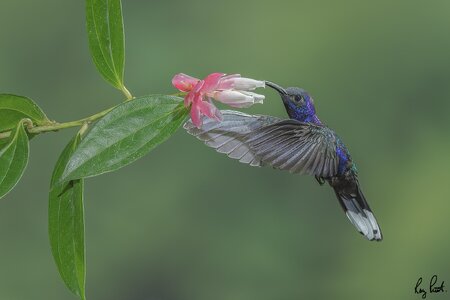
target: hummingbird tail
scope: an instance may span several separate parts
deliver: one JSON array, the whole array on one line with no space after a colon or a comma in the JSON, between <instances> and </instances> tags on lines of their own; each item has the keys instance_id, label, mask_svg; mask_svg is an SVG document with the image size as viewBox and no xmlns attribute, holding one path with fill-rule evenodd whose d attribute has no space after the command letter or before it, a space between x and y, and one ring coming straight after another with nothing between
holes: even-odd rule
<instances>
[{"instance_id":1,"label":"hummingbird tail","mask_svg":"<svg viewBox=\"0 0 450 300\"><path fill-rule=\"evenodd\" d=\"M356 194L355 192L350 193L343 191L338 187L334 187L335 192L338 199L347 216L350 221L357 229L357 230L369 240L382 241L382 234L379 226L376 219L365 198L359 186L359 182L357 184Z\"/></svg>"}]
</instances>

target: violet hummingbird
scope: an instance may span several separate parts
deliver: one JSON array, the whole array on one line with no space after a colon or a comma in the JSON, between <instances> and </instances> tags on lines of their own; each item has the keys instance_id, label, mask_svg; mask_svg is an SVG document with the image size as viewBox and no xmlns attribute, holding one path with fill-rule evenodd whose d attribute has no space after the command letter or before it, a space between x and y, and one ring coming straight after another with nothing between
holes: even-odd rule
<instances>
[{"instance_id":1,"label":"violet hummingbird","mask_svg":"<svg viewBox=\"0 0 450 300\"><path fill-rule=\"evenodd\" d=\"M382 234L380 228L362 192L358 179L358 172L347 148L337 134L321 122L316 113L313 99L305 90L296 87L284 88L271 82L265 81L266 85L276 90L280 95L288 115L290 119L281 119L276 117L260 115L250 115L235 111L227 110L221 111L223 121L219 122L212 119L204 118L202 127L198 128L190 121L185 123L184 128L190 133L218 152L226 154L230 157L252 166L271 166L276 169L287 170L293 173L301 173L315 176L316 180L322 185L326 182L334 189L337 198L347 217L357 230L369 240L382 241Z\"/></svg>"}]
</instances>

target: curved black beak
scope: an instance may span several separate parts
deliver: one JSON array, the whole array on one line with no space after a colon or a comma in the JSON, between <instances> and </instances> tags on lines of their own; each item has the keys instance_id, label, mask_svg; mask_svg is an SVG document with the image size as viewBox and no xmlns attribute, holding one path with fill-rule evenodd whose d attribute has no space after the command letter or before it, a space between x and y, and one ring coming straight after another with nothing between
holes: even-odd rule
<instances>
[{"instance_id":1,"label":"curved black beak","mask_svg":"<svg viewBox=\"0 0 450 300\"><path fill-rule=\"evenodd\" d=\"M279 93L283 95L287 95L287 93L285 89L278 85L269 81L265 81L265 83L267 86L272 88L279 92Z\"/></svg>"}]
</instances>

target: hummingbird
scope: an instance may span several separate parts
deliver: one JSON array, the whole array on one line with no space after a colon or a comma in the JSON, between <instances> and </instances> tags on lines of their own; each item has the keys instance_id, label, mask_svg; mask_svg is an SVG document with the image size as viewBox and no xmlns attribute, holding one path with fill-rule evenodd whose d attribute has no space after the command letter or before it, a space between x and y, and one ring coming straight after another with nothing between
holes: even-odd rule
<instances>
[{"instance_id":1,"label":"hummingbird","mask_svg":"<svg viewBox=\"0 0 450 300\"><path fill-rule=\"evenodd\" d=\"M264 115L249 115L241 112L229 110L222 110L222 122L204 117L203 126L198 129L190 120L183 124L188 133L196 137L215 150L241 162L253 166L270 166L277 169L314 176L321 186L326 182L333 188L339 202L347 217L360 233L369 240L382 241L382 233L376 219L363 194L358 178L358 172L347 148L335 132L320 121L316 112L313 98L303 89L296 87L284 88L272 82L266 81L266 85L278 92L290 119L283 119L276 117Z\"/></svg>"}]
</instances>

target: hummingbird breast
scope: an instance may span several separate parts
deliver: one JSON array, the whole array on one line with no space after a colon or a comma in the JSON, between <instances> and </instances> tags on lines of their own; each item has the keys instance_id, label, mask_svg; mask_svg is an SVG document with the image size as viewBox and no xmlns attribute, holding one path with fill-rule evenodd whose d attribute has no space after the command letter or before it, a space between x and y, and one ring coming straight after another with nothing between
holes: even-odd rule
<instances>
[{"instance_id":1,"label":"hummingbird breast","mask_svg":"<svg viewBox=\"0 0 450 300\"><path fill-rule=\"evenodd\" d=\"M298 121L306 123L310 123L318 125L322 125L322 123L318 117L317 117L314 106L310 103L300 106L296 106L296 104L291 102L287 102L289 103L285 103L285 107L288 114L291 119L294 119Z\"/></svg>"},{"instance_id":2,"label":"hummingbird breast","mask_svg":"<svg viewBox=\"0 0 450 300\"><path fill-rule=\"evenodd\" d=\"M341 175L348 171L352 171L352 173L356 174L357 172L349 152L347 148L339 137L339 136L336 135L336 152L338 159L339 157L338 171L338 175Z\"/></svg>"}]
</instances>

